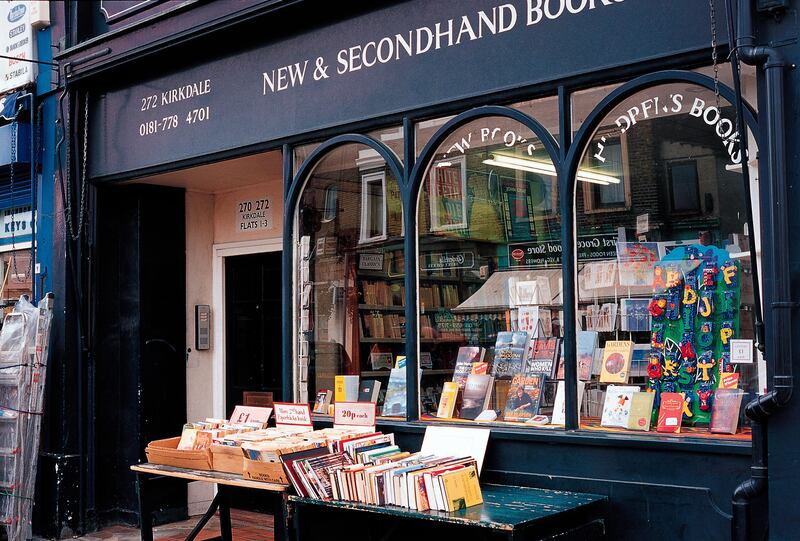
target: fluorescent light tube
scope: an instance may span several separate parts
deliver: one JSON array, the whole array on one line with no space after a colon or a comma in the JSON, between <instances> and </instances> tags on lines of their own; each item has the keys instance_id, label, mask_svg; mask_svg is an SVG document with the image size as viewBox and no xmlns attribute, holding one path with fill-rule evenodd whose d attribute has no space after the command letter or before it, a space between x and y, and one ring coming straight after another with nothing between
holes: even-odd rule
<instances>
[{"instance_id":1,"label":"fluorescent light tube","mask_svg":"<svg viewBox=\"0 0 800 541\"><path fill-rule=\"evenodd\" d=\"M553 176L557 175L554 165L551 163L535 160L521 158L499 154L495 154L489 159L483 161L484 164L526 171ZM612 176L597 173L583 169L579 169L576 176L577 180L585 182L603 185L616 184L620 183L620 179Z\"/></svg>"}]
</instances>

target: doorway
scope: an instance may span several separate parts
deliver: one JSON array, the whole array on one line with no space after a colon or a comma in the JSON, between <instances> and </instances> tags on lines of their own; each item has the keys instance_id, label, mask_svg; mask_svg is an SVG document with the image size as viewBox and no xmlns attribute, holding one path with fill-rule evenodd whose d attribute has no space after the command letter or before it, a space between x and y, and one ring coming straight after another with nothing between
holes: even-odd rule
<instances>
[{"instance_id":1,"label":"doorway","mask_svg":"<svg viewBox=\"0 0 800 541\"><path fill-rule=\"evenodd\" d=\"M271 392L275 401L281 401L282 373L281 351L282 307L281 289L282 281L281 265L282 260L280 251L225 257L225 328L226 414L230 414L236 405L244 403L243 396L245 392Z\"/></svg>"}]
</instances>

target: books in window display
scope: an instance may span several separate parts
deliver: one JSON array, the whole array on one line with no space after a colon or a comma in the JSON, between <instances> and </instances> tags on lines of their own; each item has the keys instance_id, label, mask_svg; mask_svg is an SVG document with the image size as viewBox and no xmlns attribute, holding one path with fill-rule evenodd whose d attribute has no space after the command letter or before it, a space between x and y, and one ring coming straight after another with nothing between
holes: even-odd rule
<instances>
[{"instance_id":1,"label":"books in window display","mask_svg":"<svg viewBox=\"0 0 800 541\"><path fill-rule=\"evenodd\" d=\"M526 358L522 372L529 374L536 373L543 373L548 375L548 377L553 377L556 372L556 363L560 355L560 339L553 337L548 338L536 338L531 340L529 347L529 353Z\"/></svg>"},{"instance_id":2,"label":"books in window display","mask_svg":"<svg viewBox=\"0 0 800 541\"><path fill-rule=\"evenodd\" d=\"M404 286L397 284L390 284L386 282L378 281L362 281L363 300L365 304L373 306L402 306L404 298Z\"/></svg>"},{"instance_id":3,"label":"books in window display","mask_svg":"<svg viewBox=\"0 0 800 541\"><path fill-rule=\"evenodd\" d=\"M489 407L493 388L494 377L488 375L474 374L470 374L467 379L462 396L462 402L459 414L460 418L465 419L474 420L478 415Z\"/></svg>"},{"instance_id":4,"label":"books in window display","mask_svg":"<svg viewBox=\"0 0 800 541\"><path fill-rule=\"evenodd\" d=\"M599 342L599 334L595 331L577 331L576 336L577 343L576 346L576 353L578 369L578 379L582 381L587 381L591 379L595 353ZM560 354L559 358L556 379L564 380L564 356Z\"/></svg>"},{"instance_id":5,"label":"books in window display","mask_svg":"<svg viewBox=\"0 0 800 541\"><path fill-rule=\"evenodd\" d=\"M495 353L492 366L492 376L499 379L509 379L523 371L528 345L528 337L527 333L521 332L512 332L504 331L498 333L495 348Z\"/></svg>"},{"instance_id":6,"label":"books in window display","mask_svg":"<svg viewBox=\"0 0 800 541\"><path fill-rule=\"evenodd\" d=\"M474 363L482 362L485 352L482 347L460 347L458 350L452 381L457 383L459 389L463 389L466 383L468 376L473 372L472 368Z\"/></svg>"},{"instance_id":7,"label":"books in window display","mask_svg":"<svg viewBox=\"0 0 800 541\"><path fill-rule=\"evenodd\" d=\"M508 392L505 404L503 420L522 422L526 421L538 414L544 394L544 388L547 377L547 374L541 373L531 373L527 374L518 374L513 377Z\"/></svg>"},{"instance_id":8,"label":"books in window display","mask_svg":"<svg viewBox=\"0 0 800 541\"><path fill-rule=\"evenodd\" d=\"M381 382L376 380L365 380L361 382L359 389L358 398L358 402L370 402L377 403L381 386Z\"/></svg>"},{"instance_id":9,"label":"books in window display","mask_svg":"<svg viewBox=\"0 0 800 541\"><path fill-rule=\"evenodd\" d=\"M386 314L376 311L362 314L362 336L365 338L392 338L394 339L403 338L404 334L405 317L399 314Z\"/></svg>"},{"instance_id":10,"label":"books in window display","mask_svg":"<svg viewBox=\"0 0 800 541\"><path fill-rule=\"evenodd\" d=\"M388 384L383 404L382 413L383 416L406 416L406 370L404 365L402 368L394 368L391 370Z\"/></svg>"},{"instance_id":11,"label":"books in window display","mask_svg":"<svg viewBox=\"0 0 800 541\"><path fill-rule=\"evenodd\" d=\"M633 395L639 391L639 387L633 386L629 386L609 385L606 390L601 422L601 426L608 427L628 428L628 422L631 411L631 404Z\"/></svg>"}]
</instances>

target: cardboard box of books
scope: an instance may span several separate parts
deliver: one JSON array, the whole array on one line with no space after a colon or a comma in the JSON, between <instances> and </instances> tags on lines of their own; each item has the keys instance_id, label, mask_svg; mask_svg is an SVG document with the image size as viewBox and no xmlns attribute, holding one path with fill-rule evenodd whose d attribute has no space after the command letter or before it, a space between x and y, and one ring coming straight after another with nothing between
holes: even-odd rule
<instances>
[{"instance_id":1,"label":"cardboard box of books","mask_svg":"<svg viewBox=\"0 0 800 541\"><path fill-rule=\"evenodd\" d=\"M178 445L182 437L175 437L161 440L155 440L149 443L145 450L148 461L150 463L190 469L203 470L211 470L212 462L211 453L207 448L199 450L183 449L178 449Z\"/></svg>"},{"instance_id":2,"label":"cardboard box of books","mask_svg":"<svg viewBox=\"0 0 800 541\"><path fill-rule=\"evenodd\" d=\"M279 459L281 455L313 448L325 445L324 441L288 436L280 439L260 442L247 442L242 445L242 450L244 454L243 469L243 478L272 483L289 485L289 481Z\"/></svg>"}]
</instances>

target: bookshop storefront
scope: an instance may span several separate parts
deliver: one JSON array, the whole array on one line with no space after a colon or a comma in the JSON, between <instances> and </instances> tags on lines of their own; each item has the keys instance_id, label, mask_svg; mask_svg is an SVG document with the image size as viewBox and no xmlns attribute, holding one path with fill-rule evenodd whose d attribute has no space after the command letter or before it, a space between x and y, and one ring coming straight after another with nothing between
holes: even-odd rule
<instances>
[{"instance_id":1,"label":"bookshop storefront","mask_svg":"<svg viewBox=\"0 0 800 541\"><path fill-rule=\"evenodd\" d=\"M96 446L103 460L134 463L148 440L173 433L187 418L226 417L245 392L268 391L285 401L311 403L319 426L331 424L328 405L335 401L375 401L381 427L395 433L406 448L418 448L426 426L444 424L492 429L481 481L609 495L608 535L628 540L645 531L663 538L729 539L732 523L743 524L731 501L765 447L765 429L743 413L745 405L773 389L775 344L772 330L763 335L766 299L777 299L773 208L776 128L760 120L775 111L763 69L729 64L724 6L689 0L666 2L591 0L470 2L402 2L305 28L296 16L285 35L272 41L246 34L277 14L194 38L205 57L164 49L164 61L140 60L146 71L85 68L73 82L73 117L88 119L73 144L88 151L87 171L96 200L97 244L83 246L101 276L95 300L93 355L118 360L97 369L119 379L125 354L139 358L140 416L154 418L122 454L107 441ZM763 531L768 515L764 491L755 490L745 512L754 531ZM138 339L104 340L122 333L115 318L132 313ZM132 477L114 487L117 508L133 505ZM108 387L96 393L99 402L119 401L119 389ZM139 254L126 250L132 234Z\"/></svg>"}]
</instances>

